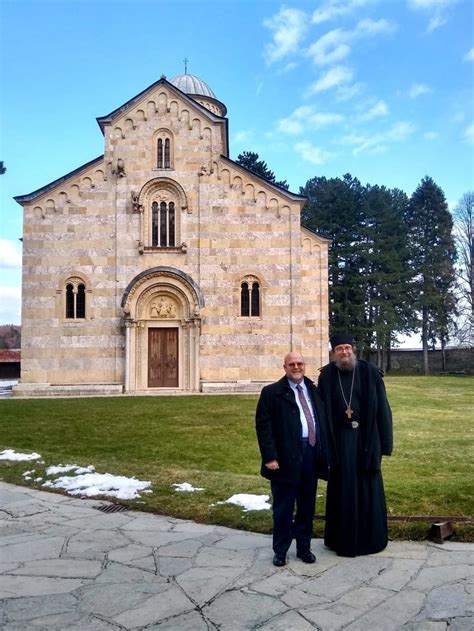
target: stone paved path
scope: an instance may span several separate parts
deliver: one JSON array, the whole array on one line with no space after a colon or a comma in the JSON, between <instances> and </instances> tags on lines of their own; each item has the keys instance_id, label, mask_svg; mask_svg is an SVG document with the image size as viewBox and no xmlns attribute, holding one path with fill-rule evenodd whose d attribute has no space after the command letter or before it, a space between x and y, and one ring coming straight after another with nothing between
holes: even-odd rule
<instances>
[{"instance_id":1,"label":"stone paved path","mask_svg":"<svg viewBox=\"0 0 474 631\"><path fill-rule=\"evenodd\" d=\"M469 631L474 630L474 544L392 542L384 553L352 559L341 558L324 548L321 540L314 540L312 547L318 558L316 565L306 565L296 559L292 548L288 565L283 568L272 567L271 537L137 512L104 514L93 507L105 502L70 498L57 494L41 492L0 482L0 627L5 631L106 631L134 629L192 631L260 629L266 631L348 630Z\"/></svg>"}]
</instances>

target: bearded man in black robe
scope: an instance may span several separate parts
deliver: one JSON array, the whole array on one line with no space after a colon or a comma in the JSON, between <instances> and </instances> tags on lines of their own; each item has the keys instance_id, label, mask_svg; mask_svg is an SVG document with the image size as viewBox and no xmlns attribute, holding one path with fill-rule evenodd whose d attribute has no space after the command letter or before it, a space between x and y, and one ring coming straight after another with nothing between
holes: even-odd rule
<instances>
[{"instance_id":1,"label":"bearded man in black robe","mask_svg":"<svg viewBox=\"0 0 474 631\"><path fill-rule=\"evenodd\" d=\"M321 369L318 384L319 392L325 403L335 463L331 467L327 490L325 534L325 545L339 555L351 557L379 552L385 548L388 542L387 514L381 467L382 455L391 455L393 442L392 429L392 416L381 373L375 366L356 358L353 338L348 333L331 336L331 346L333 353L333 361Z\"/></svg>"}]
</instances>

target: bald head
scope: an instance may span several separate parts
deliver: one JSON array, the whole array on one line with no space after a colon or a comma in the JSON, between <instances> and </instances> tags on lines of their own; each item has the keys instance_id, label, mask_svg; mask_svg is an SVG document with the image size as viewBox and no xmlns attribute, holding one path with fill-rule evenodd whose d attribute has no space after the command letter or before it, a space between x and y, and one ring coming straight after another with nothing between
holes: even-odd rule
<instances>
[{"instance_id":1,"label":"bald head","mask_svg":"<svg viewBox=\"0 0 474 631\"><path fill-rule=\"evenodd\" d=\"M303 356L300 353L292 351L285 356L284 361L283 367L286 375L288 379L294 383L299 383L303 380L305 373L305 364Z\"/></svg>"}]
</instances>

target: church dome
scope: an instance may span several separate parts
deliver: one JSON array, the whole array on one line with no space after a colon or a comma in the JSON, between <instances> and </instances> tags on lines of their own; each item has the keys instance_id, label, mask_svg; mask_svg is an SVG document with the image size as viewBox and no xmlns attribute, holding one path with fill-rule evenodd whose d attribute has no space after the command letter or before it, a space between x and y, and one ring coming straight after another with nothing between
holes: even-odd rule
<instances>
[{"instance_id":1,"label":"church dome","mask_svg":"<svg viewBox=\"0 0 474 631\"><path fill-rule=\"evenodd\" d=\"M209 97L215 99L217 98L214 93L204 81L194 75L186 74L177 75L169 82L186 94L200 96Z\"/></svg>"}]
</instances>

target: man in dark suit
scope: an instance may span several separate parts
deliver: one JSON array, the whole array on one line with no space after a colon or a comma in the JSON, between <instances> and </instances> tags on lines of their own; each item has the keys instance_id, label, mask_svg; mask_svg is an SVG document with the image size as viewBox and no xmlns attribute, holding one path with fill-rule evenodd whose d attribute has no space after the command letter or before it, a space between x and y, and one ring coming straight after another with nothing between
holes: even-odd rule
<instances>
[{"instance_id":1,"label":"man in dark suit","mask_svg":"<svg viewBox=\"0 0 474 631\"><path fill-rule=\"evenodd\" d=\"M315 563L316 557L311 551L311 540L316 500L317 478L328 479L328 467L326 420L322 401L313 382L305 376L305 361L299 352L289 352L284 359L285 376L278 381L263 388L258 403L256 413L256 432L262 458L261 475L270 480L273 504L273 565L284 566L287 561L287 552L294 537L296 541L297 557L306 563Z\"/></svg>"}]
</instances>

